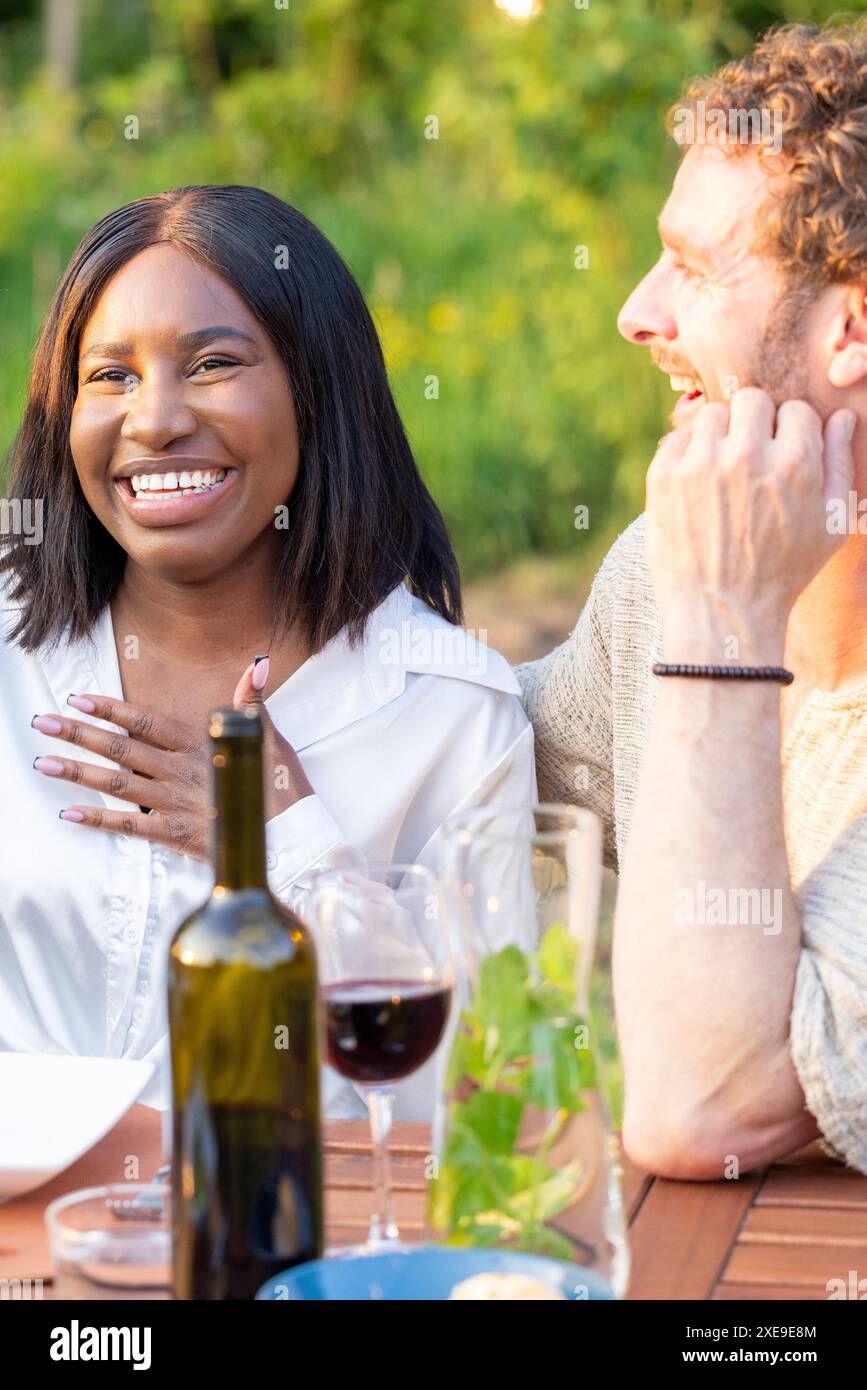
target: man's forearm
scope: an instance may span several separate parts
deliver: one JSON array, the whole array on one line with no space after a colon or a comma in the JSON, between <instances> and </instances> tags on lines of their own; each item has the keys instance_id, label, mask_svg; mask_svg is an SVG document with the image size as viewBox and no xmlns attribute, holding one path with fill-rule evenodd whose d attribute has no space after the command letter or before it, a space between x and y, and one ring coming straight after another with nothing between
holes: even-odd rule
<instances>
[{"instance_id":1,"label":"man's forearm","mask_svg":"<svg viewBox=\"0 0 867 1390\"><path fill-rule=\"evenodd\" d=\"M780 758L779 686L774 683L662 678L622 870L614 946L615 996L626 1086L625 1138L635 1158L675 1176L723 1177L725 1158L734 1154L744 1169L795 1147L816 1135L789 1056L788 1025L801 940L799 915L791 892L783 829Z\"/></svg>"}]
</instances>

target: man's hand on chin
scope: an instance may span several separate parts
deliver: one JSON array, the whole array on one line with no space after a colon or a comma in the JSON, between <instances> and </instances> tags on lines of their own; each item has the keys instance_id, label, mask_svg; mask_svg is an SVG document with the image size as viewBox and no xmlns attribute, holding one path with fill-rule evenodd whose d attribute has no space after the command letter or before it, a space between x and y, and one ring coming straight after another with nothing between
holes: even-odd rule
<instances>
[{"instance_id":1,"label":"man's hand on chin","mask_svg":"<svg viewBox=\"0 0 867 1390\"><path fill-rule=\"evenodd\" d=\"M766 392L748 387L738 392L729 404L712 402L702 406L690 426L675 430L662 440L647 476L647 544L651 577L664 622L666 660L719 664L727 659L745 663L778 664L783 658L787 619L796 599L844 539L830 533L827 523L828 505L847 498L852 478L852 436L857 417L848 409L835 412L824 427L816 411L804 401L792 400L776 408ZM731 636L741 637L748 648L731 657ZM688 654L678 655L680 641L688 642Z\"/></svg>"}]
</instances>

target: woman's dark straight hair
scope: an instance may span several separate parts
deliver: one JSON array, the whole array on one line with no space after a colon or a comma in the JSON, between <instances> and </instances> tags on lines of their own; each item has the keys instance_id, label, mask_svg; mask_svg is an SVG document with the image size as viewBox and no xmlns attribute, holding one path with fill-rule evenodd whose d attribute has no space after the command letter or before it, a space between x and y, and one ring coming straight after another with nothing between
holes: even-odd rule
<instances>
[{"instance_id":1,"label":"woman's dark straight hair","mask_svg":"<svg viewBox=\"0 0 867 1390\"><path fill-rule=\"evenodd\" d=\"M23 535L5 536L0 571L11 571L10 595L21 611L9 637L28 652L59 639L67 627L70 641L89 634L121 580L127 555L92 513L80 489L69 445L70 420L77 391L77 359L81 333L111 277L138 253L157 243L171 243L223 277L268 332L285 366L297 418L300 466L288 507L275 588L277 626L300 622L314 653L345 628L352 643L361 639L368 616L401 581L450 623L463 621L459 572L443 519L420 476L390 390L378 337L360 290L334 247L304 215L260 188L230 185L184 187L126 204L103 218L84 236L60 282L36 346L23 421L11 449L10 499L44 500L42 544L26 544Z\"/></svg>"}]
</instances>

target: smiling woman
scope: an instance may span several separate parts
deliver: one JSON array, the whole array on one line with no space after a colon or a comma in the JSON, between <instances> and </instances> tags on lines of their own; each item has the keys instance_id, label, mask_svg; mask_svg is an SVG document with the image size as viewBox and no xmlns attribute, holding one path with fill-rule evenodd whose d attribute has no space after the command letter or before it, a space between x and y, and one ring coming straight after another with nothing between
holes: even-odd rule
<instances>
[{"instance_id":1,"label":"smiling woman","mask_svg":"<svg viewBox=\"0 0 867 1390\"><path fill-rule=\"evenodd\" d=\"M230 541L229 562L273 521L275 508L291 499L292 526L284 537L276 578L278 615L302 623L313 651L348 624L358 637L366 617L364 593L374 605L408 574L418 594L451 621L460 616L458 574L442 521L421 482L389 391L376 334L359 291L333 247L302 215L259 189L201 186L138 201L109 214L85 236L61 282L35 353L27 406L13 454L12 495L51 499L54 546L13 550L16 570L32 587L20 635L26 646L57 635L70 617L73 636L85 635L141 546L152 559L183 560L184 578L194 579L202 563L211 571L216 538ZM163 533L164 516L127 507L115 481L130 474L174 472L189 466L234 471L240 486L232 505L164 514L171 521L205 520L182 537ZM315 562L338 530L344 543L331 552L328 568ZM149 516L155 531L140 530Z\"/></svg>"},{"instance_id":2,"label":"smiling woman","mask_svg":"<svg viewBox=\"0 0 867 1390\"><path fill-rule=\"evenodd\" d=\"M278 348L263 324L228 285L220 273L171 242L151 244L122 265L100 297L81 334L77 388L69 439L79 483L96 519L116 538L133 563L168 565L176 579L192 580L212 571L216 555L229 564L264 536L256 563L263 572L279 560L280 535L273 526L275 513L294 493L299 467L299 448L292 389ZM322 640L301 617L298 597L288 595L284 613L293 612L297 635L314 647ZM313 482L318 472L315 445L309 449L308 481ZM394 586L394 571L381 579L383 595ZM281 272L270 269L272 295L279 288ZM344 458L346 488L352 490L350 461ZM335 621L346 620L338 600ZM203 325L189 330L190 314ZM252 256L262 259L265 248L253 248ZM150 306L143 320L140 305Z\"/></svg>"},{"instance_id":3,"label":"smiling woman","mask_svg":"<svg viewBox=\"0 0 867 1390\"><path fill-rule=\"evenodd\" d=\"M535 793L531 735L509 666L462 631L457 565L439 512L421 480L390 392L377 337L361 293L334 248L303 215L258 188L185 187L110 212L84 237L59 285L35 352L25 416L12 452L12 499L45 499L44 543L11 534L0 554L0 756L6 790L0 807L0 1048L164 1060L164 954L175 925L205 896L211 823L206 719L216 706L259 704L265 739L268 864L273 891L302 912L311 869L361 852L371 859L436 864L440 826L453 810L494 800L528 803ZM336 1112L363 1113L361 1099L331 1076L325 1099ZM430 1074L419 1073L411 1113L430 1114ZM162 1071L150 1097L166 1103Z\"/></svg>"}]
</instances>

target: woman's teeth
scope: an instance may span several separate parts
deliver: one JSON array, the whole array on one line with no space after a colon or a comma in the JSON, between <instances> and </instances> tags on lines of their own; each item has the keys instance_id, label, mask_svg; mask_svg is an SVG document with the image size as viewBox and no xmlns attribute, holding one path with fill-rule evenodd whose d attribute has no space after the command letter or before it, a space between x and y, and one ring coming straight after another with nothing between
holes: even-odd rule
<instances>
[{"instance_id":1,"label":"woman's teeth","mask_svg":"<svg viewBox=\"0 0 867 1390\"><path fill-rule=\"evenodd\" d=\"M148 499L162 497L168 494L191 495L207 491L221 483L226 478L226 469L218 470L199 471L148 475L136 475L129 479L134 496Z\"/></svg>"}]
</instances>

